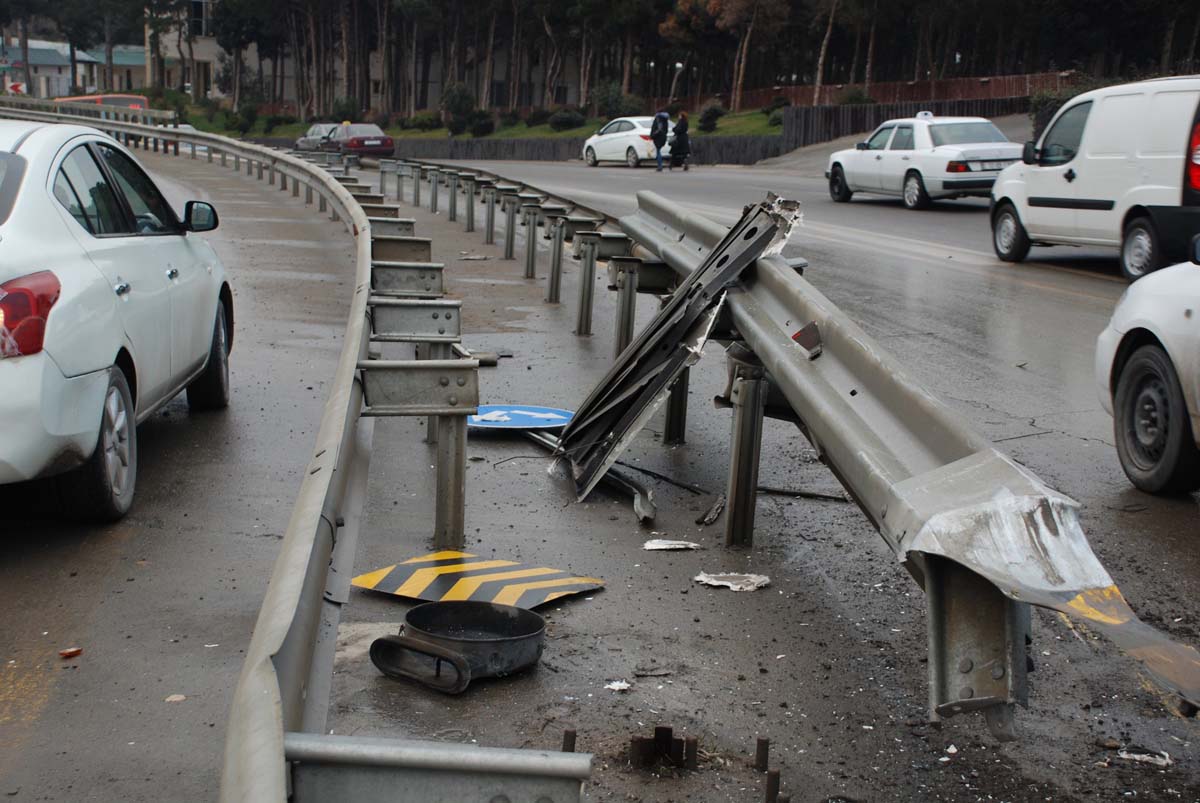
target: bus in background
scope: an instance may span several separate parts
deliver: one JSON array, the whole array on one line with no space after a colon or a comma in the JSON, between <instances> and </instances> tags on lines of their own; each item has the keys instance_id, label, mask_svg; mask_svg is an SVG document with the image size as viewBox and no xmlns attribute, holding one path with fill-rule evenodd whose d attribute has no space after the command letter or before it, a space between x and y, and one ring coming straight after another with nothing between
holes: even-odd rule
<instances>
[{"instance_id":1,"label":"bus in background","mask_svg":"<svg viewBox=\"0 0 1200 803\"><path fill-rule=\"evenodd\" d=\"M88 103L102 105L116 106L140 110L150 108L149 100L145 96L130 94L96 94L81 96L61 97L55 98L55 102Z\"/></svg>"}]
</instances>

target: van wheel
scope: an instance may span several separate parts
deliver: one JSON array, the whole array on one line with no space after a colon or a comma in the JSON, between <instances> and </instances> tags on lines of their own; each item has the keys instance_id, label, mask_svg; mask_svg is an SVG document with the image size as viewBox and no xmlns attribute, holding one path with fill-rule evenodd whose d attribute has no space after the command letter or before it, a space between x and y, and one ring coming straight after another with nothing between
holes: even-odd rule
<instances>
[{"instance_id":1,"label":"van wheel","mask_svg":"<svg viewBox=\"0 0 1200 803\"><path fill-rule=\"evenodd\" d=\"M84 521L104 523L118 520L127 513L133 502L137 471L137 440L134 405L127 381L122 371L115 366L109 370L109 381L104 398L96 446L90 458L77 469L61 476L58 481L61 495L72 516Z\"/></svg>"},{"instance_id":2,"label":"van wheel","mask_svg":"<svg viewBox=\"0 0 1200 803\"><path fill-rule=\"evenodd\" d=\"M903 190L903 200L905 207L911 210L918 210L927 208L930 204L930 199L924 186L922 177L919 173L912 171L906 175Z\"/></svg>"},{"instance_id":3,"label":"van wheel","mask_svg":"<svg viewBox=\"0 0 1200 803\"><path fill-rule=\"evenodd\" d=\"M1114 397L1114 426L1117 451L1123 469L1134 486L1150 494L1186 493L1200 488L1200 450L1195 442L1181 386L1169 357L1158 345L1147 345L1136 350L1122 368Z\"/></svg>"},{"instance_id":4,"label":"van wheel","mask_svg":"<svg viewBox=\"0 0 1200 803\"><path fill-rule=\"evenodd\" d=\"M1131 281L1135 281L1145 275L1162 267L1162 257L1156 230L1149 218L1140 217L1130 221L1123 233L1120 260L1122 274Z\"/></svg>"},{"instance_id":5,"label":"van wheel","mask_svg":"<svg viewBox=\"0 0 1200 803\"><path fill-rule=\"evenodd\" d=\"M835 165L831 170L829 182L829 191L831 199L835 202L844 203L850 201L853 195L853 191L849 188L845 178L843 168L839 165Z\"/></svg>"},{"instance_id":6,"label":"van wheel","mask_svg":"<svg viewBox=\"0 0 1200 803\"><path fill-rule=\"evenodd\" d=\"M1008 262L1022 262L1030 250L1030 241L1015 209L1011 203L1003 203L997 210L992 220L994 250L999 259Z\"/></svg>"},{"instance_id":7,"label":"van wheel","mask_svg":"<svg viewBox=\"0 0 1200 803\"><path fill-rule=\"evenodd\" d=\"M585 152L585 161L588 167L593 167L597 166L598 162L593 148L588 147Z\"/></svg>"},{"instance_id":8,"label":"van wheel","mask_svg":"<svg viewBox=\"0 0 1200 803\"><path fill-rule=\"evenodd\" d=\"M636 151L632 147L627 150L626 157L626 163L631 168L636 168L640 166L640 161Z\"/></svg>"}]
</instances>

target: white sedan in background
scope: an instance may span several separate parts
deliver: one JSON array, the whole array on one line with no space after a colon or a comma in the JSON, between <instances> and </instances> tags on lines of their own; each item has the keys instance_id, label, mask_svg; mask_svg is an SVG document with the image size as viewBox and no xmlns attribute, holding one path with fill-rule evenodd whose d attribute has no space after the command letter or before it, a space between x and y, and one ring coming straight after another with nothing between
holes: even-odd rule
<instances>
[{"instance_id":1,"label":"white sedan in background","mask_svg":"<svg viewBox=\"0 0 1200 803\"><path fill-rule=\"evenodd\" d=\"M1191 242L1192 263L1183 263L1148 274L1129 287L1116 306L1109 325L1098 338L1094 367L1102 404L1113 416L1115 440L1121 465L1134 486L1151 493L1183 493L1200 489L1200 235Z\"/></svg>"},{"instance_id":2,"label":"white sedan in background","mask_svg":"<svg viewBox=\"0 0 1200 803\"><path fill-rule=\"evenodd\" d=\"M80 126L0 121L0 390L0 485L54 476L72 514L94 521L114 520L127 513L133 501L137 469L136 425L185 389L192 410L226 408L229 399L228 358L233 332L232 294L223 267L210 246L193 234L217 228L217 213L207 202L187 202L182 222L128 150L96 130Z\"/></svg>"},{"instance_id":3,"label":"white sedan in background","mask_svg":"<svg viewBox=\"0 0 1200 803\"><path fill-rule=\"evenodd\" d=\"M1021 159L1022 146L1009 141L995 125L985 118L963 117L935 117L929 112L921 112L914 118L889 120L880 125L865 141L857 144L856 148L835 152L830 158L826 173L831 197L835 202L848 202L856 192L900 196L908 209L926 208L931 200L972 196L988 197L999 171Z\"/></svg>"},{"instance_id":4,"label":"white sedan in background","mask_svg":"<svg viewBox=\"0 0 1200 803\"><path fill-rule=\"evenodd\" d=\"M655 160L655 146L649 135L654 117L623 117L612 120L585 141L582 155L586 164L593 167L604 161L622 161L632 168L638 167L642 161ZM670 145L666 144L661 152L665 161L670 154Z\"/></svg>"}]
</instances>

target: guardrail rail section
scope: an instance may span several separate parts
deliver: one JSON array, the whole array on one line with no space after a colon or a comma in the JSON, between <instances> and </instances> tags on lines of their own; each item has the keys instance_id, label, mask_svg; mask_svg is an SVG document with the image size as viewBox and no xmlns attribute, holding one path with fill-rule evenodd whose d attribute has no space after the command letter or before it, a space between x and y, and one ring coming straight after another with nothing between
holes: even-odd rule
<instances>
[{"instance_id":1,"label":"guardrail rail section","mask_svg":"<svg viewBox=\"0 0 1200 803\"><path fill-rule=\"evenodd\" d=\"M492 748L421 741L329 735L326 725L340 608L348 602L354 555L364 504L375 416L430 416L429 440L437 442L435 541L440 549L462 547L465 422L478 405L478 362L461 345L460 302L443 298L442 265L430 262L431 241L415 236L414 224L379 192L357 180L340 157L328 154L296 155L211 134L139 124L99 106L0 97L0 117L91 125L132 146L178 154L183 144L191 158L240 171L300 197L344 223L356 242L355 279L344 341L312 456L307 466L233 697L225 747L219 799L227 803L343 801L406 803L454 803L510 799L578 803L592 766L590 754ZM417 346L421 359L385 359L384 348Z\"/></svg>"},{"instance_id":2,"label":"guardrail rail section","mask_svg":"<svg viewBox=\"0 0 1200 803\"><path fill-rule=\"evenodd\" d=\"M1027 703L1027 642L1032 604L1087 621L1140 663L1157 682L1181 696L1188 706L1200 705L1200 653L1139 621L1092 550L1080 525L1078 503L1048 487L1032 471L1013 462L907 375L902 366L802 276L805 260L766 255L726 293L725 310L711 337L727 341L730 384L723 401L733 409L725 534L728 545L752 541L762 416L793 420L926 594L928 626L929 715L932 721L967 712L980 712L997 739L1014 739L1014 705ZM531 244L542 224L551 240L547 300L561 283L562 242L569 242L581 269L575 334L591 334L593 277L599 261L607 261L611 288L618 292L615 360L635 339L633 311L638 293L669 294L706 259L729 230L650 192L638 193L638 211L618 220L564 198L489 171L409 160L384 168L413 178L413 202L419 205L422 176L436 189L438 175L470 176L488 210L484 239L491 243L497 195L506 214L502 235L506 259L512 259L518 209ZM687 372L683 372L666 400L665 444L685 439ZM525 276L536 277L536 254L526 253Z\"/></svg>"}]
</instances>

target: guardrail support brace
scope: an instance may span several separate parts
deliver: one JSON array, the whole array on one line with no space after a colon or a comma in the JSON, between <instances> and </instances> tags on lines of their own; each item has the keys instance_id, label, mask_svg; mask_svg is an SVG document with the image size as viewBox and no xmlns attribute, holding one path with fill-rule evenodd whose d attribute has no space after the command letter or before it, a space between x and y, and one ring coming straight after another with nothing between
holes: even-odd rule
<instances>
[{"instance_id":1,"label":"guardrail support brace","mask_svg":"<svg viewBox=\"0 0 1200 803\"><path fill-rule=\"evenodd\" d=\"M616 321L614 349L614 360L625 350L634 338L638 273L636 260L619 260L616 270L616 286L618 294L618 307Z\"/></svg>"},{"instance_id":2,"label":"guardrail support brace","mask_svg":"<svg viewBox=\"0 0 1200 803\"><path fill-rule=\"evenodd\" d=\"M574 334L581 336L592 336L592 316L595 284L596 254L594 239L588 238L581 243L581 269L579 281L577 320Z\"/></svg>"},{"instance_id":3,"label":"guardrail support brace","mask_svg":"<svg viewBox=\"0 0 1200 803\"><path fill-rule=\"evenodd\" d=\"M734 382L731 397L733 408L729 474L726 495L725 542L727 546L751 546L753 538L762 432L765 403L769 390L769 384L759 371L746 374L740 373Z\"/></svg>"},{"instance_id":4,"label":"guardrail support brace","mask_svg":"<svg viewBox=\"0 0 1200 803\"><path fill-rule=\"evenodd\" d=\"M451 172L448 177L448 193L449 197L448 220L451 222L457 222L457 207L458 177L457 173Z\"/></svg>"},{"instance_id":5,"label":"guardrail support brace","mask_svg":"<svg viewBox=\"0 0 1200 803\"><path fill-rule=\"evenodd\" d=\"M556 217L550 219L547 224L552 226L551 264L547 284L546 302L560 304L563 267L563 247L565 232L565 217Z\"/></svg>"},{"instance_id":6,"label":"guardrail support brace","mask_svg":"<svg viewBox=\"0 0 1200 803\"><path fill-rule=\"evenodd\" d=\"M690 369L685 369L672 386L666 405L665 421L663 439L664 445L677 445L685 443L687 410L689 389Z\"/></svg>"},{"instance_id":7,"label":"guardrail support brace","mask_svg":"<svg viewBox=\"0 0 1200 803\"><path fill-rule=\"evenodd\" d=\"M494 244L495 236L495 207L497 190L493 187L484 187L484 196L486 204L485 215L485 232L484 243L490 245Z\"/></svg>"}]
</instances>

